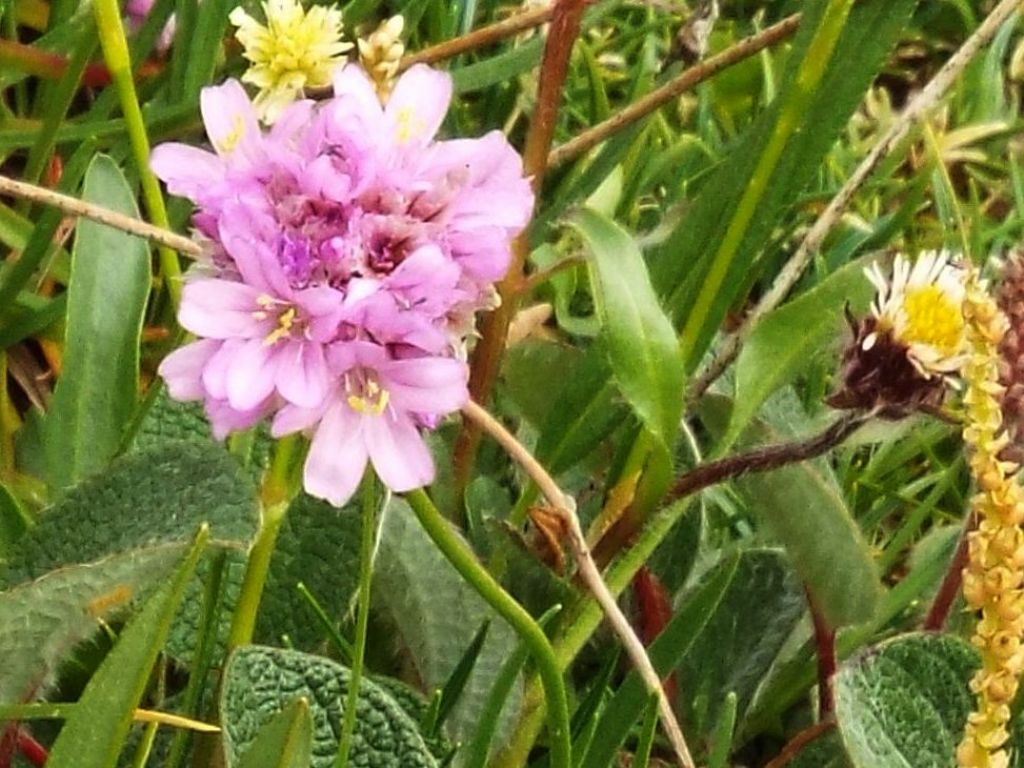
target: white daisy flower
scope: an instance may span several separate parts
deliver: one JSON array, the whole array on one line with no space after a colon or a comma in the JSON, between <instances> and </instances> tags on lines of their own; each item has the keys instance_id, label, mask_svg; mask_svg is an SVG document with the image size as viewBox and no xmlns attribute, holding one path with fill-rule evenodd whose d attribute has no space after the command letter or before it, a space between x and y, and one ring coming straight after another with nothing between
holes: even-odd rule
<instances>
[{"instance_id":1,"label":"white daisy flower","mask_svg":"<svg viewBox=\"0 0 1024 768\"><path fill-rule=\"evenodd\" d=\"M907 358L925 378L956 372L966 360L965 324L962 311L965 294L965 272L946 251L922 253L913 265L903 256L896 257L890 279L883 274L877 263L865 270L867 276L878 292L872 307L877 327L863 340L863 348L869 351L882 333L888 333L894 341L907 347Z\"/></svg>"}]
</instances>

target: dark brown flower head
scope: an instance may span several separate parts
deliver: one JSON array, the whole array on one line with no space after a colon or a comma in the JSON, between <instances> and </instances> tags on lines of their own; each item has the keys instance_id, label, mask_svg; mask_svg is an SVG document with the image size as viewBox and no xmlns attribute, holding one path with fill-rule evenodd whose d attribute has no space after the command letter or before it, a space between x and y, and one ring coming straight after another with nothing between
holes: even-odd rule
<instances>
[{"instance_id":1,"label":"dark brown flower head","mask_svg":"<svg viewBox=\"0 0 1024 768\"><path fill-rule=\"evenodd\" d=\"M923 408L934 408L940 405L944 394L944 380L938 376L925 377L910 361L908 347L896 340L888 330L880 329L876 318L872 315L858 321L846 311L853 338L842 355L842 387L826 400L829 405L838 409L876 410L879 416L890 419L899 419Z\"/></svg>"},{"instance_id":2,"label":"dark brown flower head","mask_svg":"<svg viewBox=\"0 0 1024 768\"><path fill-rule=\"evenodd\" d=\"M1000 455L1001 459L1021 463L1024 459L1024 252L1018 251L1009 257L1003 271L1002 280L996 299L998 305L1009 321L1009 327L1000 344L1000 382L1005 388L1001 403L1004 426L1011 442Z\"/></svg>"}]
</instances>

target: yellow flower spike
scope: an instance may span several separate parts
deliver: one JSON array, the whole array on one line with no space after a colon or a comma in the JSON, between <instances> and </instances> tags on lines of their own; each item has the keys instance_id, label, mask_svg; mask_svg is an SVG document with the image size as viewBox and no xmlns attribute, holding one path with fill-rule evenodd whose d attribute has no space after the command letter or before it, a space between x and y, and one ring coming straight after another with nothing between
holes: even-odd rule
<instances>
[{"instance_id":1,"label":"yellow flower spike","mask_svg":"<svg viewBox=\"0 0 1024 768\"><path fill-rule=\"evenodd\" d=\"M236 37L244 48L244 55L252 64L241 79L256 86L260 90L254 102L258 113L265 122L272 123L288 105L300 96L305 87L325 87L331 84L333 70L343 62L343 55L353 45L342 41L342 14L337 8L314 5L306 12L297 0L268 0L262 5L266 18L266 26L249 16L243 8L237 7L230 14L230 20L237 28Z\"/></svg>"},{"instance_id":2,"label":"yellow flower spike","mask_svg":"<svg viewBox=\"0 0 1024 768\"><path fill-rule=\"evenodd\" d=\"M969 606L980 613L971 642L980 650L982 666L969 685L977 698L977 710L971 714L956 757L960 768L1002 768L1008 765L1008 756L1003 747L1008 738L1009 704L1016 695L1024 662L1024 594L1020 588L1024 579L1024 538L1019 527L1024 518L1024 495L1016 477L1017 465L999 458L1009 439L1002 425L1001 398L1005 388L999 383L999 345L1009 325L973 269L967 274L963 303L964 334L968 350L960 371L967 388L963 395L964 418L963 439L970 453L969 465L979 492L972 499L973 513L980 521L977 529L969 535L969 560L964 572L963 591Z\"/></svg>"},{"instance_id":3,"label":"yellow flower spike","mask_svg":"<svg viewBox=\"0 0 1024 768\"><path fill-rule=\"evenodd\" d=\"M404 45L400 37L404 27L404 18L400 15L396 15L381 23L376 30L364 38L359 38L357 42L360 62L373 81L381 101L386 101L393 85L400 63L405 51Z\"/></svg>"}]
</instances>

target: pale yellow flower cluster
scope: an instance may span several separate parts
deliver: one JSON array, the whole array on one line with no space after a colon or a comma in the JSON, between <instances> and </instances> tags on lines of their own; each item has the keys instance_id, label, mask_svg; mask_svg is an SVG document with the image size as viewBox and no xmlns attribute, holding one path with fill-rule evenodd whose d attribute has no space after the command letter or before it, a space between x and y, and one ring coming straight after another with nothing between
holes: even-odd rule
<instances>
[{"instance_id":1,"label":"pale yellow flower cluster","mask_svg":"<svg viewBox=\"0 0 1024 768\"><path fill-rule=\"evenodd\" d=\"M250 16L239 6L230 13L230 20L237 28L236 37L244 48L244 55L252 64L241 79L259 88L254 104L262 120L271 122L308 87L325 87L331 85L333 71L343 60L342 55L352 48L352 43L342 42L342 14L337 8L314 5L306 11L297 0L267 0L263 5L266 21L265 26Z\"/></svg>"},{"instance_id":2,"label":"pale yellow flower cluster","mask_svg":"<svg viewBox=\"0 0 1024 768\"><path fill-rule=\"evenodd\" d=\"M1024 493L1017 479L1018 465L998 458L1008 441L1002 422L1001 399L1003 388L999 383L999 344L1007 329L1007 320L974 272L969 275L963 304L969 355L960 372L967 387L964 393L964 440L970 451L970 468L978 489L971 503L979 525L969 536L969 561L963 575L963 592L970 608L981 613L972 640L981 653L982 666L970 683L978 702L976 711L970 715L964 737L956 752L959 768L1009 768L1009 756L1003 748L1009 737L1010 705L1016 693L1024 663L1024 531Z\"/></svg>"},{"instance_id":3,"label":"pale yellow flower cluster","mask_svg":"<svg viewBox=\"0 0 1024 768\"><path fill-rule=\"evenodd\" d=\"M376 30L366 37L357 39L360 62L373 81L379 97L383 101L387 100L397 74L400 63L405 51L404 45L400 37L404 27L404 18L399 14L381 23Z\"/></svg>"}]
</instances>

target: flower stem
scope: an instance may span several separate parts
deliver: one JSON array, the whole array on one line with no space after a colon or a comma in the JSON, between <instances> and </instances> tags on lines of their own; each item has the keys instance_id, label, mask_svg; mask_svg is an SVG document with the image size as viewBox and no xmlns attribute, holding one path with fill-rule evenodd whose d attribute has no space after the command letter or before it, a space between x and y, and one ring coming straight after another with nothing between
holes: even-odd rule
<instances>
[{"instance_id":1,"label":"flower stem","mask_svg":"<svg viewBox=\"0 0 1024 768\"><path fill-rule=\"evenodd\" d=\"M451 528L424 491L418 490L407 494L406 498L424 529L448 560L495 611L511 625L531 652L538 668L546 699L552 768L568 768L572 764L569 715L565 687L560 668L549 640L541 628L525 610L503 589L477 560L465 544Z\"/></svg>"},{"instance_id":2,"label":"flower stem","mask_svg":"<svg viewBox=\"0 0 1024 768\"><path fill-rule=\"evenodd\" d=\"M259 532L250 552L239 599L233 618L228 640L229 649L251 642L261 599L277 537L291 501L287 479L297 440L295 436L285 438L277 442L261 495L262 518Z\"/></svg>"},{"instance_id":3,"label":"flower stem","mask_svg":"<svg viewBox=\"0 0 1024 768\"><path fill-rule=\"evenodd\" d=\"M165 205L158 181L149 166L150 146L135 88L127 42L117 0L95 0L93 6L96 18L97 30L105 61L118 95L132 152L140 179L143 197L149 216L153 223L164 229L170 229ZM162 276L173 306L177 309L181 296L181 267L176 253L164 245L158 249Z\"/></svg>"},{"instance_id":4,"label":"flower stem","mask_svg":"<svg viewBox=\"0 0 1024 768\"><path fill-rule=\"evenodd\" d=\"M808 601L814 632L817 666L819 701L819 720L827 720L833 718L835 709L834 676L837 669L836 642L836 630L828 623L815 604L808 592Z\"/></svg>"},{"instance_id":5,"label":"flower stem","mask_svg":"<svg viewBox=\"0 0 1024 768\"><path fill-rule=\"evenodd\" d=\"M336 768L346 768L356 723L359 692L364 664L370 604L376 522L376 483L372 469L368 468L363 480L361 490L361 505L362 511L358 608L350 677L344 711L342 730L335 764Z\"/></svg>"},{"instance_id":6,"label":"flower stem","mask_svg":"<svg viewBox=\"0 0 1024 768\"><path fill-rule=\"evenodd\" d=\"M967 564L969 551L968 538L969 534L977 524L975 513L969 511L965 519L964 525L950 564L922 626L925 631L941 632L944 627L953 606L960 592L964 568Z\"/></svg>"}]
</instances>

